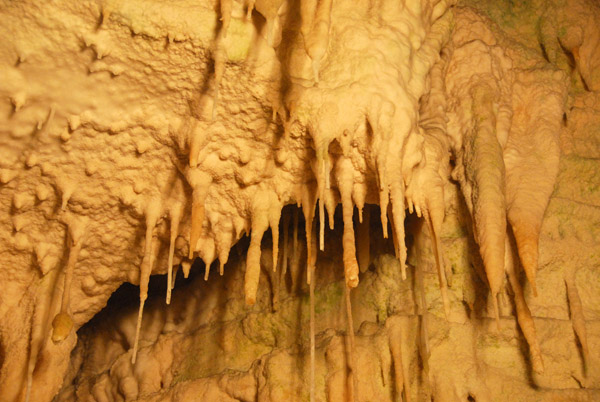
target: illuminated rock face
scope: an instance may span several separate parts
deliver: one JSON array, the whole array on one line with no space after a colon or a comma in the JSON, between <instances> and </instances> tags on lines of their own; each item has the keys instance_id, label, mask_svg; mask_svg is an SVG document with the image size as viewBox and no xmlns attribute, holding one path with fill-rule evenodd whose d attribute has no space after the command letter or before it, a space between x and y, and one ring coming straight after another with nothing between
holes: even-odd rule
<instances>
[{"instance_id":1,"label":"illuminated rock face","mask_svg":"<svg viewBox=\"0 0 600 402\"><path fill-rule=\"evenodd\" d=\"M506 5L441 1L351 1L161 2L108 0L103 2L11 2L0 9L4 41L0 48L1 94L0 229L0 400L160 400L396 400L532 400L584 400L597 398L599 333L600 155L600 75L600 9L592 3ZM104 311L87 325L124 281L140 285L133 303L122 288ZM150 279L151 274L165 274L160 286Z\"/></svg>"}]
</instances>

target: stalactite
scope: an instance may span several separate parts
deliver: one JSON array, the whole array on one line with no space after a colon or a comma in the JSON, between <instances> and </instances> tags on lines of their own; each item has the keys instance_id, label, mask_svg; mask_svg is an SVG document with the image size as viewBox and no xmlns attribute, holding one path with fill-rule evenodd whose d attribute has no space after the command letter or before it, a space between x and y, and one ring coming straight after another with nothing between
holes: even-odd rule
<instances>
[{"instance_id":1,"label":"stalactite","mask_svg":"<svg viewBox=\"0 0 600 402\"><path fill-rule=\"evenodd\" d=\"M184 127L184 130L187 134L189 150L188 159L188 166L191 168L196 168L198 164L198 160L199 154L202 144L204 138L201 134L197 132L198 123L198 119L194 118L191 118Z\"/></svg>"},{"instance_id":2,"label":"stalactite","mask_svg":"<svg viewBox=\"0 0 600 402\"><path fill-rule=\"evenodd\" d=\"M394 223L394 219L391 210L391 209L388 205L386 216L391 223L392 237L392 242L394 249L394 254L395 256L399 261L400 257L398 241L398 237L396 233L395 234L396 228L396 227Z\"/></svg>"},{"instance_id":3,"label":"stalactite","mask_svg":"<svg viewBox=\"0 0 600 402\"><path fill-rule=\"evenodd\" d=\"M402 332L400 320L400 317L390 317L386 322L387 334L394 367L396 393L399 398L404 391L404 401L409 402L410 398L409 379L404 367L402 348Z\"/></svg>"},{"instance_id":4,"label":"stalactite","mask_svg":"<svg viewBox=\"0 0 600 402\"><path fill-rule=\"evenodd\" d=\"M290 273L292 280L292 290L294 293L297 289L298 285L297 279L298 275L300 254L298 237L299 219L299 209L294 207L293 216L293 244L292 256L290 266Z\"/></svg>"},{"instance_id":5,"label":"stalactite","mask_svg":"<svg viewBox=\"0 0 600 402\"><path fill-rule=\"evenodd\" d=\"M537 226L539 227L533 227L534 225L528 225L521 222L517 222L512 215L517 215L517 213L512 213L509 208L509 217L512 218L511 222L516 222L511 225L518 245L518 250L521 262L526 274L529 283L530 283L533 295L537 296L536 274L538 262L538 240L541 221ZM519 214L517 219L522 219Z\"/></svg>"},{"instance_id":6,"label":"stalactite","mask_svg":"<svg viewBox=\"0 0 600 402\"><path fill-rule=\"evenodd\" d=\"M231 226L228 225L216 234L215 241L216 250L219 261L219 274L221 277L224 273L224 268L228 261L229 257L229 253L232 246L233 237L232 230Z\"/></svg>"},{"instance_id":7,"label":"stalactite","mask_svg":"<svg viewBox=\"0 0 600 402\"><path fill-rule=\"evenodd\" d=\"M135 364L136 360L142 321L144 305L148 295L148 285L150 276L153 266L154 258L153 241L153 233L158 219L161 212L161 205L156 201L151 201L148 205L146 213L146 229L144 255L140 267L140 302L136 327L136 331L131 360L132 364Z\"/></svg>"},{"instance_id":8,"label":"stalactite","mask_svg":"<svg viewBox=\"0 0 600 402\"><path fill-rule=\"evenodd\" d=\"M314 295L316 283L315 272L316 261L307 258L307 270L311 271L309 285L309 297L310 319L310 396L310 401L315 402L315 304ZM314 225L311 225L311 239L316 239L313 229ZM311 248L316 252L316 244L311 244Z\"/></svg>"},{"instance_id":9,"label":"stalactite","mask_svg":"<svg viewBox=\"0 0 600 402\"><path fill-rule=\"evenodd\" d=\"M428 210L424 209L423 214L429 229L432 243L432 248L435 258L438 276L440 291L441 291L446 319L448 319L450 315L450 304L447 290L446 271L444 267L443 258L440 248L440 241L438 233L435 228L429 214Z\"/></svg>"},{"instance_id":10,"label":"stalactite","mask_svg":"<svg viewBox=\"0 0 600 402\"><path fill-rule=\"evenodd\" d=\"M273 272L276 272L279 258L279 222L281 218L281 207L278 205L271 206L269 224L271 229L272 237L272 246L273 244L272 254Z\"/></svg>"},{"instance_id":11,"label":"stalactite","mask_svg":"<svg viewBox=\"0 0 600 402\"><path fill-rule=\"evenodd\" d=\"M170 304L171 298L172 287L173 279L173 261L175 246L175 242L177 238L178 234L179 225L181 217L182 211L182 204L176 204L171 208L170 213L170 235L169 250L167 267L168 271L167 278L167 283L166 304Z\"/></svg>"},{"instance_id":12,"label":"stalactite","mask_svg":"<svg viewBox=\"0 0 600 402\"><path fill-rule=\"evenodd\" d=\"M219 261L219 275L222 276L224 275L224 267L226 263L227 262L220 258Z\"/></svg>"},{"instance_id":13,"label":"stalactite","mask_svg":"<svg viewBox=\"0 0 600 402\"><path fill-rule=\"evenodd\" d=\"M370 211L367 207L364 212L363 221L358 224L357 232L358 236L358 246L357 251L359 268L361 273L366 271L369 267L370 259Z\"/></svg>"},{"instance_id":14,"label":"stalactite","mask_svg":"<svg viewBox=\"0 0 600 402\"><path fill-rule=\"evenodd\" d=\"M329 36L330 21L331 17L332 0L322 0L313 8L315 17L311 19L310 24L311 28L307 33L303 32L306 52L312 60L313 73L315 82L319 83L319 72L321 63L327 51ZM311 1L309 7L317 2Z\"/></svg>"},{"instance_id":15,"label":"stalactite","mask_svg":"<svg viewBox=\"0 0 600 402\"><path fill-rule=\"evenodd\" d=\"M198 240L201 234L205 215L205 200L207 195L208 187L212 181L212 178L208 175L197 170L189 173L188 180L193 190L192 195L191 223L188 258L192 260L197 244Z\"/></svg>"},{"instance_id":16,"label":"stalactite","mask_svg":"<svg viewBox=\"0 0 600 402\"><path fill-rule=\"evenodd\" d=\"M268 229L268 217L265 211L261 211L252 215L252 226L251 239L247 254L246 263L246 270L244 284L246 304L251 305L255 304L260 274L261 243L264 232Z\"/></svg>"},{"instance_id":17,"label":"stalactite","mask_svg":"<svg viewBox=\"0 0 600 402\"><path fill-rule=\"evenodd\" d=\"M354 183L352 197L356 206L358 213L358 222L361 223L363 222L363 211L365 207L368 189L368 185L365 181L364 177L361 178Z\"/></svg>"},{"instance_id":18,"label":"stalactite","mask_svg":"<svg viewBox=\"0 0 600 402\"><path fill-rule=\"evenodd\" d=\"M514 253L511 244L507 238L505 246L506 254L505 259L506 269L511 287L514 294L514 299L517 315L518 323L529 346L532 368L537 373L543 373L544 367L541 353L537 339L535 325L529 309L525 300L524 294L518 278L516 262L513 255Z\"/></svg>"},{"instance_id":19,"label":"stalactite","mask_svg":"<svg viewBox=\"0 0 600 402\"><path fill-rule=\"evenodd\" d=\"M320 198L318 202L319 202L319 250L324 251L324 246L325 242L324 242L325 220L325 213L324 202L323 198Z\"/></svg>"},{"instance_id":20,"label":"stalactite","mask_svg":"<svg viewBox=\"0 0 600 402\"><path fill-rule=\"evenodd\" d=\"M83 244L87 229L85 223L74 223L69 226L68 232L70 245L69 250L69 255L66 268L65 268L63 292L60 311L55 317L52 323L53 330L52 333L52 340L55 342L61 342L69 335L73 326L73 322L68 310L70 305L71 289L74 270L81 248Z\"/></svg>"},{"instance_id":21,"label":"stalactite","mask_svg":"<svg viewBox=\"0 0 600 402\"><path fill-rule=\"evenodd\" d=\"M250 0L249 3L247 13L247 18L250 18L251 13L254 8L266 19L267 39L268 44L273 47L277 47L281 40L281 25L279 19L279 14L282 8L286 7L286 2L283 0Z\"/></svg>"},{"instance_id":22,"label":"stalactite","mask_svg":"<svg viewBox=\"0 0 600 402\"><path fill-rule=\"evenodd\" d=\"M313 223L316 199L316 192L310 186L303 190L302 199L302 209L305 221L305 229L307 252L307 262L309 263L316 257L317 249L313 247L313 241L312 237L313 233L312 229ZM307 283L310 284L312 271L307 269Z\"/></svg>"},{"instance_id":23,"label":"stalactite","mask_svg":"<svg viewBox=\"0 0 600 402\"><path fill-rule=\"evenodd\" d=\"M382 226L383 236L384 240L388 238L388 214L389 196L388 187L387 183L382 183L381 175L378 175L379 179L379 195L380 217Z\"/></svg>"},{"instance_id":24,"label":"stalactite","mask_svg":"<svg viewBox=\"0 0 600 402\"><path fill-rule=\"evenodd\" d=\"M329 229L333 231L335 226L334 222L335 212L337 204L333 191L330 189L325 190L325 204L329 221Z\"/></svg>"},{"instance_id":25,"label":"stalactite","mask_svg":"<svg viewBox=\"0 0 600 402\"><path fill-rule=\"evenodd\" d=\"M171 283L171 291L174 289L175 285L175 283L178 271L181 264L177 264L175 267L174 272L173 270L173 275Z\"/></svg>"},{"instance_id":26,"label":"stalactite","mask_svg":"<svg viewBox=\"0 0 600 402\"><path fill-rule=\"evenodd\" d=\"M192 261L190 260L186 260L181 262L181 266L184 277L186 279L188 278L190 270L192 265Z\"/></svg>"},{"instance_id":27,"label":"stalactite","mask_svg":"<svg viewBox=\"0 0 600 402\"><path fill-rule=\"evenodd\" d=\"M561 120L555 117L562 115L567 96L562 73L555 71L547 71L543 76L526 72L520 73L517 82L513 85L511 104L501 107L498 112L498 125L511 126L504 151L504 159L506 167L506 190L507 216L513 231L521 263L531 287L534 296L537 296L536 275L538 267L538 250L539 236L546 209L552 193L555 189L554 185L559 171Z\"/></svg>"},{"instance_id":28,"label":"stalactite","mask_svg":"<svg viewBox=\"0 0 600 402\"><path fill-rule=\"evenodd\" d=\"M317 146L317 152L316 171L318 200L319 218L319 250L324 251L325 216L325 201L327 186L327 178L329 174L327 166L328 153L327 155L328 144L324 146L315 145Z\"/></svg>"},{"instance_id":29,"label":"stalactite","mask_svg":"<svg viewBox=\"0 0 600 402\"><path fill-rule=\"evenodd\" d=\"M282 263L282 267L280 271L280 277L284 279L286 272L287 274L288 260L289 237L290 213L283 213L283 220L282 224L283 228L283 242Z\"/></svg>"},{"instance_id":30,"label":"stalactite","mask_svg":"<svg viewBox=\"0 0 600 402\"><path fill-rule=\"evenodd\" d=\"M353 184L353 170L351 162L345 158L341 158L336 167L336 177L338 181L338 188L340 192L343 214L343 221L344 225L343 236L343 257L345 277L347 286L355 288L358 284L358 274L359 270L356 258L355 243L353 223L353 213L354 207L351 195Z\"/></svg>"},{"instance_id":31,"label":"stalactite","mask_svg":"<svg viewBox=\"0 0 600 402\"><path fill-rule=\"evenodd\" d=\"M350 296L351 289L347 284L344 288L347 325L348 337L347 360L349 368L348 385L349 389L348 391L349 401L357 401L358 397L357 393L358 389L357 385L358 383L356 357L355 337L353 319L352 308Z\"/></svg>"},{"instance_id":32,"label":"stalactite","mask_svg":"<svg viewBox=\"0 0 600 402\"><path fill-rule=\"evenodd\" d=\"M492 99L493 91L489 86L481 85L473 88L473 110L475 125L473 137L467 141L465 160L468 167L467 172L473 176L468 178L472 186L472 201L476 238L479 245L487 277L491 291L495 317L498 326L500 325L498 303L497 297L503 283L505 272L505 264L506 212L504 196L504 163L502 157L502 151L498 143L494 128Z\"/></svg>"},{"instance_id":33,"label":"stalactite","mask_svg":"<svg viewBox=\"0 0 600 402\"><path fill-rule=\"evenodd\" d=\"M391 190L392 211L394 231L398 252L397 258L399 259L400 263L402 278L404 281L406 278L406 262L407 252L405 242L404 220L405 214L405 207L403 187L401 180L398 180L393 183Z\"/></svg>"},{"instance_id":34,"label":"stalactite","mask_svg":"<svg viewBox=\"0 0 600 402\"><path fill-rule=\"evenodd\" d=\"M253 11L255 7L256 0L250 0L248 1L247 10L246 19L250 19Z\"/></svg>"},{"instance_id":35,"label":"stalactite","mask_svg":"<svg viewBox=\"0 0 600 402\"><path fill-rule=\"evenodd\" d=\"M211 267L212 263L212 261L208 262L205 262L205 269L204 280L207 281L208 281Z\"/></svg>"},{"instance_id":36,"label":"stalactite","mask_svg":"<svg viewBox=\"0 0 600 402\"><path fill-rule=\"evenodd\" d=\"M217 106L219 97L219 93L220 85L224 75L226 59L227 59L226 52L222 45L222 37L220 36L218 37L216 48L214 51L214 62L213 101L211 119L214 121L217 113Z\"/></svg>"},{"instance_id":37,"label":"stalactite","mask_svg":"<svg viewBox=\"0 0 600 402\"><path fill-rule=\"evenodd\" d=\"M300 28L301 33L305 39L308 37L312 28L315 15L315 11L317 7L318 1L316 0L306 0L301 2L300 3L300 8L301 20L302 24Z\"/></svg>"},{"instance_id":38,"label":"stalactite","mask_svg":"<svg viewBox=\"0 0 600 402\"><path fill-rule=\"evenodd\" d=\"M430 354L429 345L427 312L428 308L425 296L424 279L423 269L420 263L415 268L415 289L417 304L417 313L420 317L419 334L419 343L418 347L425 376L423 377L428 378L429 368L429 358Z\"/></svg>"},{"instance_id":39,"label":"stalactite","mask_svg":"<svg viewBox=\"0 0 600 402\"><path fill-rule=\"evenodd\" d=\"M220 33L224 39L226 38L231 19L232 7L232 0L220 0L220 6L221 18L222 24Z\"/></svg>"},{"instance_id":40,"label":"stalactite","mask_svg":"<svg viewBox=\"0 0 600 402\"><path fill-rule=\"evenodd\" d=\"M37 365L38 357L42 351L49 335L52 324L50 320L52 312L58 307L60 309L59 303L57 295L58 291L57 286L60 276L61 270L56 267L49 271L46 275L41 278L39 287L36 293L35 308L34 314L32 318L32 328L25 382L25 401L29 402L33 385L33 374ZM86 233L85 221L82 225L76 226L70 225L67 233L68 237L67 244L77 241L82 246ZM73 245L71 245L69 251L69 261L73 258L73 265L78 258L74 252ZM66 331L67 337L71 329L69 325L61 330L60 339ZM62 304L65 286L63 286L63 295L60 302Z\"/></svg>"}]
</instances>

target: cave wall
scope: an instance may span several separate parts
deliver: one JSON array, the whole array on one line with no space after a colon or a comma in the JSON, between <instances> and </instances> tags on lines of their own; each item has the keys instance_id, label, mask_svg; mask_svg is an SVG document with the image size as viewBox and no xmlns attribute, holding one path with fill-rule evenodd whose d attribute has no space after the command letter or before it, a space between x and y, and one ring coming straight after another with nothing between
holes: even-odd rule
<instances>
[{"instance_id":1,"label":"cave wall","mask_svg":"<svg viewBox=\"0 0 600 402\"><path fill-rule=\"evenodd\" d=\"M253 12L245 2L104 1L3 2L1 10L0 80L0 226L0 400L101 400L308 400L383 400L401 397L419 400L594 400L600 380L596 369L598 342L600 153L599 80L600 11L594 2L350 2L256 2ZM164 292L147 294L149 274L166 274L170 267L210 271L208 281L196 276L175 289L167 307ZM138 302L100 314L85 327L124 281L141 286ZM311 377L311 343L314 347L314 381ZM353 331L348 331L348 304L351 308Z\"/></svg>"}]
</instances>

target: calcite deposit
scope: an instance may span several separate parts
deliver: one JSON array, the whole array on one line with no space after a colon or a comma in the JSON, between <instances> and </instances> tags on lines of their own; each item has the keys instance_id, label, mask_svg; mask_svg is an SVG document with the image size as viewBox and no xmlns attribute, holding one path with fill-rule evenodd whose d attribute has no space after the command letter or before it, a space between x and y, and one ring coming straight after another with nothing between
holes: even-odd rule
<instances>
[{"instance_id":1,"label":"calcite deposit","mask_svg":"<svg viewBox=\"0 0 600 402\"><path fill-rule=\"evenodd\" d=\"M600 132L600 5L592 0L511 2L478 0L179 0L115 0L55 1L4 0L0 10L0 182L0 401L462 401L600 400Z\"/></svg>"}]
</instances>

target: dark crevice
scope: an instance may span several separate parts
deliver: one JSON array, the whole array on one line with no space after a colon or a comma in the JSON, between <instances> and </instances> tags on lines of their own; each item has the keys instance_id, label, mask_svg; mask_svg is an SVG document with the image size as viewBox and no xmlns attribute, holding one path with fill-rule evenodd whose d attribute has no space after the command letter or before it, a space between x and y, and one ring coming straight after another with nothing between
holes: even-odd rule
<instances>
[{"instance_id":1,"label":"dark crevice","mask_svg":"<svg viewBox=\"0 0 600 402\"><path fill-rule=\"evenodd\" d=\"M550 60L548 55L547 52L545 45L543 43L539 43L542 54L542 55L546 61L550 63Z\"/></svg>"},{"instance_id":2,"label":"dark crevice","mask_svg":"<svg viewBox=\"0 0 600 402\"><path fill-rule=\"evenodd\" d=\"M559 44L561 48L567 59L571 72L573 72L576 68L576 62L575 58L573 54L570 50L566 48L559 42Z\"/></svg>"},{"instance_id":3,"label":"dark crevice","mask_svg":"<svg viewBox=\"0 0 600 402\"><path fill-rule=\"evenodd\" d=\"M585 91L587 92L591 92L591 91L586 81L579 71L579 75L583 86Z\"/></svg>"}]
</instances>

